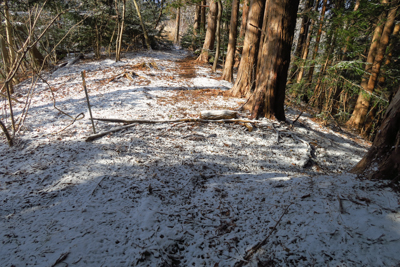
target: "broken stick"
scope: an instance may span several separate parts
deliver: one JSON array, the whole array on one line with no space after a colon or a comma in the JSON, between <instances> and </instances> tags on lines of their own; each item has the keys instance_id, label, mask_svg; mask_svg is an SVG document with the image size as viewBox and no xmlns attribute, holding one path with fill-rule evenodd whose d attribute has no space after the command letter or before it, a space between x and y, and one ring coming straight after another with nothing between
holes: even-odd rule
<instances>
[{"instance_id":1,"label":"broken stick","mask_svg":"<svg viewBox=\"0 0 400 267\"><path fill-rule=\"evenodd\" d=\"M86 142L95 140L96 139L111 133L119 131L133 127L138 123L147 123L151 124L160 123L166 123L187 122L213 123L211 122L219 123L234 122L243 123L263 123L260 121L251 120L235 119L212 120L207 120L196 118L188 119L166 120L129 120L98 118L93 118L93 120L112 122L123 123L127 123L129 124L118 128L117 128L104 132L96 134L90 136L85 139Z\"/></svg>"},{"instance_id":2,"label":"broken stick","mask_svg":"<svg viewBox=\"0 0 400 267\"><path fill-rule=\"evenodd\" d=\"M267 242L269 238L277 229L277 227L281 221L283 217L287 212L289 208L293 203L290 203L286 208L275 225L271 230L271 231L267 237L263 240L254 246L249 250L248 250L246 254L243 258L243 260L241 260L234 265L234 267L240 267L247 263L251 258L262 246L266 245Z\"/></svg>"}]
</instances>

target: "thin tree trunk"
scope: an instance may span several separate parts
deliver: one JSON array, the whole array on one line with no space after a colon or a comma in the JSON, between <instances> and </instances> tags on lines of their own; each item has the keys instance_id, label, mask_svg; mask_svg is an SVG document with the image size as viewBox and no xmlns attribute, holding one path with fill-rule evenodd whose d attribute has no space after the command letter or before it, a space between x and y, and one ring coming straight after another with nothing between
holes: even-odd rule
<instances>
[{"instance_id":1,"label":"thin tree trunk","mask_svg":"<svg viewBox=\"0 0 400 267\"><path fill-rule=\"evenodd\" d=\"M322 31L324 20L326 9L327 4L327 0L324 0L323 2L322 11L321 9L320 23L316 39L314 51L312 59L314 61L316 58L318 53L319 45L322 33ZM307 79L307 83L310 84L312 81L312 79L314 71L315 66L314 63L313 63L310 68Z\"/></svg>"},{"instance_id":2,"label":"thin tree trunk","mask_svg":"<svg viewBox=\"0 0 400 267\"><path fill-rule=\"evenodd\" d=\"M195 37L197 37L200 26L201 20L201 7L200 5L196 5L195 10L195 19L193 27L193 32Z\"/></svg>"},{"instance_id":3,"label":"thin tree trunk","mask_svg":"<svg viewBox=\"0 0 400 267\"><path fill-rule=\"evenodd\" d=\"M176 15L175 32L174 43L175 45L179 45L180 41L179 37L180 27L180 7L178 7L176 11Z\"/></svg>"},{"instance_id":4,"label":"thin tree trunk","mask_svg":"<svg viewBox=\"0 0 400 267\"><path fill-rule=\"evenodd\" d=\"M143 32L145 40L146 45L148 50L152 50L149 39L145 26L143 22L139 7L136 1L137 0L132 0L135 6L139 19Z\"/></svg>"},{"instance_id":5,"label":"thin tree trunk","mask_svg":"<svg viewBox=\"0 0 400 267\"><path fill-rule=\"evenodd\" d=\"M193 32L192 47L193 51L197 49L196 41L197 41L199 33L201 20L201 7L200 5L196 5L195 10L195 19L193 27Z\"/></svg>"},{"instance_id":6,"label":"thin tree trunk","mask_svg":"<svg viewBox=\"0 0 400 267\"><path fill-rule=\"evenodd\" d=\"M154 29L156 29L160 21L162 16L163 8L164 0L161 0L160 7L160 12L154 27Z\"/></svg>"},{"instance_id":7,"label":"thin tree trunk","mask_svg":"<svg viewBox=\"0 0 400 267\"><path fill-rule=\"evenodd\" d=\"M221 43L220 33L221 29L222 9L222 6L221 1L218 1L218 13L217 17L216 36L216 51L213 65L212 70L212 72L215 72L216 70L219 58L220 49Z\"/></svg>"},{"instance_id":8,"label":"thin tree trunk","mask_svg":"<svg viewBox=\"0 0 400 267\"><path fill-rule=\"evenodd\" d=\"M342 94L343 88L343 81L341 81L335 91L333 96L332 103L332 109L331 113L334 117L339 111L340 105L340 95ZM343 56L341 60L342 61L347 61L348 59L348 53L349 43L353 41L352 40L349 35L346 39L346 44L344 49L343 50ZM357 11L360 5L360 0L356 0L355 5L353 11ZM346 29L348 26L348 20L344 28ZM350 24L354 24L354 20L352 20ZM339 75L340 76L341 75L341 71L340 70Z\"/></svg>"},{"instance_id":9,"label":"thin tree trunk","mask_svg":"<svg viewBox=\"0 0 400 267\"><path fill-rule=\"evenodd\" d=\"M299 83L300 83L303 77L305 69L304 66L304 64L307 59L309 53L309 49L312 37L313 29L315 23L315 19L311 19L308 34L305 45L302 52L302 62L299 73L297 76L297 78L296 82ZM319 3L320 0L317 0L316 2L315 11L317 11Z\"/></svg>"},{"instance_id":10,"label":"thin tree trunk","mask_svg":"<svg viewBox=\"0 0 400 267\"><path fill-rule=\"evenodd\" d=\"M119 9L118 4L119 6L119 0L115 0L115 6L117 21L117 28L116 45L116 55L115 59L117 63L120 59L119 58L120 49L119 44L120 44L119 40L121 28L121 24L120 17Z\"/></svg>"},{"instance_id":11,"label":"thin tree trunk","mask_svg":"<svg viewBox=\"0 0 400 267\"><path fill-rule=\"evenodd\" d=\"M9 58L9 64L10 68L14 63L16 59L16 54L14 48L15 50L14 38L13 31L11 23L11 18L8 5L8 1L6 0L4 1L5 21L6 37L8 46L9 54L8 52ZM11 94L14 93L13 84L13 82L9 81L11 82L7 85L9 86L9 91ZM13 79L14 82L16 82L16 79Z\"/></svg>"},{"instance_id":12,"label":"thin tree trunk","mask_svg":"<svg viewBox=\"0 0 400 267\"><path fill-rule=\"evenodd\" d=\"M389 11L387 20L380 39L379 45L377 49L377 53L375 57L373 66L372 67L372 73L370 77L368 82L367 89L368 91L373 92L374 91L378 76L380 72L380 70L389 42L391 35L394 31L395 21L398 8L397 6L396 8L394 8Z\"/></svg>"},{"instance_id":13,"label":"thin tree trunk","mask_svg":"<svg viewBox=\"0 0 400 267\"><path fill-rule=\"evenodd\" d=\"M259 49L260 33L259 29L261 25L264 12L264 7L265 1L261 0L251 0L248 18L243 50L239 68L236 80L234 86L230 89L229 94L234 97L250 96L252 88L254 87L255 75L257 64L257 57Z\"/></svg>"},{"instance_id":14,"label":"thin tree trunk","mask_svg":"<svg viewBox=\"0 0 400 267\"><path fill-rule=\"evenodd\" d=\"M306 14L304 14L302 19L301 26L299 33L299 37L298 37L296 49L294 54L295 58L301 58L304 50L308 34L308 32L310 24L310 19L308 15L307 14L312 7L314 0L307 0L306 7L305 5L305 10ZM294 79L295 75L298 71L299 67L298 63L294 62L289 75L288 83L291 83L292 79Z\"/></svg>"},{"instance_id":15,"label":"thin tree trunk","mask_svg":"<svg viewBox=\"0 0 400 267\"><path fill-rule=\"evenodd\" d=\"M387 67L385 68L389 68L392 61L393 54L393 50L395 45L396 40L398 43L398 37L400 30L400 24L396 24L393 30L393 35L392 33L391 41L387 49L387 54L384 65ZM385 76L386 70L381 70L381 72L380 76L378 80L378 84L382 87L384 86L385 82Z\"/></svg>"},{"instance_id":16,"label":"thin tree trunk","mask_svg":"<svg viewBox=\"0 0 400 267\"><path fill-rule=\"evenodd\" d=\"M197 61L205 63L208 62L209 54L210 51L214 49L215 35L217 21L218 5L216 0L213 0L210 4L210 8L207 23L207 30L205 40L203 46L202 52L201 53L197 60Z\"/></svg>"},{"instance_id":17,"label":"thin tree trunk","mask_svg":"<svg viewBox=\"0 0 400 267\"><path fill-rule=\"evenodd\" d=\"M200 32L202 33L206 32L206 7L205 7L207 4L206 0L202 0L201 4L202 6L201 5L200 27Z\"/></svg>"},{"instance_id":18,"label":"thin tree trunk","mask_svg":"<svg viewBox=\"0 0 400 267\"><path fill-rule=\"evenodd\" d=\"M227 53L226 58L223 75L222 74L222 79L231 82L233 82L233 69L236 46L238 18L239 8L239 0L233 0L232 5L232 9L230 25L229 32L229 39Z\"/></svg>"},{"instance_id":19,"label":"thin tree trunk","mask_svg":"<svg viewBox=\"0 0 400 267\"><path fill-rule=\"evenodd\" d=\"M380 66L384 56L390 37L390 35L393 31L397 8L395 8L390 10L385 23L382 23L386 16L385 11L380 18L376 27L368 55L365 70L366 75L363 76L361 84L362 89L360 92L353 112L351 117L347 123L347 125L351 126L359 130L361 129L365 120L369 107L371 96L367 93L373 93L376 81L376 80L380 70ZM369 77L368 73L372 73Z\"/></svg>"},{"instance_id":20,"label":"thin tree trunk","mask_svg":"<svg viewBox=\"0 0 400 267\"><path fill-rule=\"evenodd\" d=\"M247 105L251 111L251 118L265 117L278 120L285 121L284 103L286 82L290 60L291 49L296 21L299 0L292 1L288 0L269 0L266 5L265 11L268 15L268 20L263 22L263 32L265 32L263 43L260 53L262 53L260 65L257 75L257 83L255 91L253 95L250 99Z\"/></svg>"},{"instance_id":21,"label":"thin tree trunk","mask_svg":"<svg viewBox=\"0 0 400 267\"><path fill-rule=\"evenodd\" d=\"M239 39L242 39L245 35L247 23L247 20L249 12L249 0L245 0L243 4L242 14L242 18L241 27L239 35Z\"/></svg>"}]
</instances>

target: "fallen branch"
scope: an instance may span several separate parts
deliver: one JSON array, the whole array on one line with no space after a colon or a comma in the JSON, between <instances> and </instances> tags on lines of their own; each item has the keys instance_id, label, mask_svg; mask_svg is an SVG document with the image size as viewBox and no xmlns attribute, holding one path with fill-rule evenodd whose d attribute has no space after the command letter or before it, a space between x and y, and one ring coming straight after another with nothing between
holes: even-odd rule
<instances>
[{"instance_id":1,"label":"fallen branch","mask_svg":"<svg viewBox=\"0 0 400 267\"><path fill-rule=\"evenodd\" d=\"M62 253L58 259L57 259L55 263L50 266L53 267L54 267L58 264L65 260L70 253L71 252L65 252L67 253Z\"/></svg>"},{"instance_id":2,"label":"fallen branch","mask_svg":"<svg viewBox=\"0 0 400 267\"><path fill-rule=\"evenodd\" d=\"M12 100L18 103L24 104L25 103L13 97L11 97L11 101ZM2 93L0 93L0 97L1 96L5 98L7 98L7 95L6 95Z\"/></svg>"},{"instance_id":3,"label":"fallen branch","mask_svg":"<svg viewBox=\"0 0 400 267\"><path fill-rule=\"evenodd\" d=\"M281 216L277 222L271 230L271 231L266 238L254 246L249 250L247 252L243 259L238 262L233 266L236 267L240 267L247 263L251 258L262 246L266 245L267 242L269 238L277 229L277 227L281 221L283 217L287 212L289 208L293 203L290 203L286 208Z\"/></svg>"},{"instance_id":4,"label":"fallen branch","mask_svg":"<svg viewBox=\"0 0 400 267\"><path fill-rule=\"evenodd\" d=\"M261 121L237 119L210 120L206 120L197 118L188 119L166 120L129 120L98 118L93 118L93 120L112 122L123 123L128 123L128 125L127 125L104 132L93 135L90 136L85 139L86 142L95 140L96 139L111 133L119 131L133 127L138 123L147 123L151 124L160 123L165 123L188 122L193 122L210 123L214 122L215 123L238 122L239 123L262 123Z\"/></svg>"},{"instance_id":5,"label":"fallen branch","mask_svg":"<svg viewBox=\"0 0 400 267\"><path fill-rule=\"evenodd\" d=\"M263 123L263 122L255 120L235 119L231 119L209 120L198 118L190 118L171 120L126 120L118 119L98 118L93 118L93 120L122 123L130 123L128 124L135 123L147 123L151 124L160 123L166 123L187 122L200 122L204 123L217 122L221 123L230 122L252 123Z\"/></svg>"},{"instance_id":6,"label":"fallen branch","mask_svg":"<svg viewBox=\"0 0 400 267\"><path fill-rule=\"evenodd\" d=\"M5 125L4 125L2 121L0 121L0 126L2 129L5 135L7 140L10 147L13 146L13 141L9 134L7 129Z\"/></svg>"},{"instance_id":7,"label":"fallen branch","mask_svg":"<svg viewBox=\"0 0 400 267\"><path fill-rule=\"evenodd\" d=\"M301 112L297 117L292 123L292 128L294 125L303 113L303 111L301 111Z\"/></svg>"}]
</instances>

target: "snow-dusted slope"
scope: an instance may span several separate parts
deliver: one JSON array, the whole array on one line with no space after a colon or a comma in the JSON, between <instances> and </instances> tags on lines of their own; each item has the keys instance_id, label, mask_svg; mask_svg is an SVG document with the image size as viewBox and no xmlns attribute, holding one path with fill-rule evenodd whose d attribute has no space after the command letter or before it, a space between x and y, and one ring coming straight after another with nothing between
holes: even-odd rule
<instances>
[{"instance_id":1,"label":"snow-dusted slope","mask_svg":"<svg viewBox=\"0 0 400 267\"><path fill-rule=\"evenodd\" d=\"M345 136L323 128L304 114L294 128L287 124L264 120L262 125L251 132L239 124L198 123L140 124L121 132L114 133L92 142L83 140L92 133L80 72L85 69L93 116L99 118L142 119L160 120L197 117L200 110L237 108L245 100L225 97L213 89L227 90L231 84L216 79L205 66L196 66L183 60L188 54L183 51L128 54L119 64L111 60L87 61L63 68L44 76L54 91L57 107L74 118L82 112L86 118L74 122L54 108L50 92L44 81L38 84L25 124L14 148L8 148L3 135L0 144L0 266L56 266L108 266L231 266L240 261L253 246L264 240L265 244L250 259L248 266L395 266L400 263L400 228L399 197L382 183L359 180L345 171L358 162L367 148ZM96 131L105 131L120 126L112 123L96 122ZM294 120L299 111L287 108L288 120ZM29 82L17 89L24 95L29 91ZM131 79L117 74L135 72ZM17 117L23 109L21 105L15 107Z\"/></svg>"}]
</instances>

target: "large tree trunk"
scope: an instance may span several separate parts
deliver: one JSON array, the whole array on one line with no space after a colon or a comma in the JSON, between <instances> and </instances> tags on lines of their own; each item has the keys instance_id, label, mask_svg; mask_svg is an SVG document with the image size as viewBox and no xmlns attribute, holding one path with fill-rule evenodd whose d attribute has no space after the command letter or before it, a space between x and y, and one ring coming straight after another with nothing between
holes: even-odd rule
<instances>
[{"instance_id":1,"label":"large tree trunk","mask_svg":"<svg viewBox=\"0 0 400 267\"><path fill-rule=\"evenodd\" d=\"M238 72L237 78L234 85L229 92L231 96L238 97L249 96L251 92L252 87L254 86L255 74L257 63L257 57L259 48L259 44L260 34L259 28L262 23L262 20L264 12L264 7L265 1L261 0L251 0L250 8L247 23L247 27L242 55Z\"/></svg>"},{"instance_id":2,"label":"large tree trunk","mask_svg":"<svg viewBox=\"0 0 400 267\"><path fill-rule=\"evenodd\" d=\"M324 0L323 2L322 11L321 9L320 23L316 39L315 44L314 51L312 59L314 61L316 58L318 53L319 45L322 33L323 24L326 10L327 2L327 0ZM308 84L312 82L312 79L315 67L314 64L310 67L307 79L307 82Z\"/></svg>"},{"instance_id":3,"label":"large tree trunk","mask_svg":"<svg viewBox=\"0 0 400 267\"><path fill-rule=\"evenodd\" d=\"M216 29L216 50L213 64L212 71L213 72L217 71L216 70L219 58L221 42L220 33L221 29L222 15L222 5L221 1L219 1L217 2L218 6L217 24Z\"/></svg>"},{"instance_id":4,"label":"large tree trunk","mask_svg":"<svg viewBox=\"0 0 400 267\"><path fill-rule=\"evenodd\" d=\"M262 31L265 33L262 48L260 49L261 57L260 66L257 75L257 83L255 91L248 104L251 111L251 118L265 117L285 121L284 103L286 82L290 60L290 55L296 21L299 0L292 1L288 0L269 0L265 7L265 11L268 16L267 21L264 21Z\"/></svg>"},{"instance_id":5,"label":"large tree trunk","mask_svg":"<svg viewBox=\"0 0 400 267\"><path fill-rule=\"evenodd\" d=\"M210 8L207 23L207 28L205 40L203 46L202 52L201 53L197 60L197 61L206 63L208 60L209 55L209 51L214 49L215 35L217 20L218 6L217 1L213 0L210 4Z\"/></svg>"},{"instance_id":6,"label":"large tree trunk","mask_svg":"<svg viewBox=\"0 0 400 267\"><path fill-rule=\"evenodd\" d=\"M390 39L390 36L393 31L395 18L396 18L397 8L392 8L389 12L385 23L383 23L383 19L387 16L381 16L380 20L375 30L374 34L368 55L365 70L366 75L363 76L361 84L362 89L359 94L355 107L351 117L347 123L347 125L351 126L359 130L363 127L364 122L369 109L370 99L375 87L377 76L379 75L380 67ZM371 73L370 77L368 73Z\"/></svg>"},{"instance_id":7,"label":"large tree trunk","mask_svg":"<svg viewBox=\"0 0 400 267\"><path fill-rule=\"evenodd\" d=\"M231 82L233 82L233 69L235 53L236 49L237 29L238 20L239 6L239 0L233 0L232 5L232 9L230 25L229 32L229 40L226 59L223 73L222 78L224 80Z\"/></svg>"},{"instance_id":8,"label":"large tree trunk","mask_svg":"<svg viewBox=\"0 0 400 267\"><path fill-rule=\"evenodd\" d=\"M180 26L180 7L178 7L176 11L176 15L175 32L174 43L175 45L179 45L179 40L180 42L179 38Z\"/></svg>"},{"instance_id":9,"label":"large tree trunk","mask_svg":"<svg viewBox=\"0 0 400 267\"><path fill-rule=\"evenodd\" d=\"M368 152L360 162L351 170L353 173L360 174L370 179L388 179L396 181L400 181L400 88L399 88L396 95L391 102L386 112L384 120L379 129L372 145Z\"/></svg>"}]
</instances>

